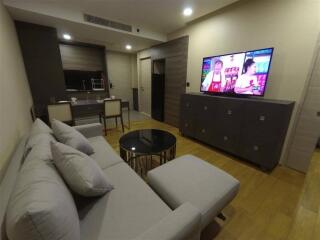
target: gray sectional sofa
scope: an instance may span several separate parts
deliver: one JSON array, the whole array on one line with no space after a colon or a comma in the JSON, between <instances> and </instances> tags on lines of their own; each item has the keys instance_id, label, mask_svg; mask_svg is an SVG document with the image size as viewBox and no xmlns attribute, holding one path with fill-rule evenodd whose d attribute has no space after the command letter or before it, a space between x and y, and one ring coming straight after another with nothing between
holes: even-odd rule
<instances>
[{"instance_id":1,"label":"gray sectional sofa","mask_svg":"<svg viewBox=\"0 0 320 240\"><path fill-rule=\"evenodd\" d=\"M94 198L83 198L76 199L80 225L80 232L81 240L120 240L133 239L137 240L168 239L174 240L185 239L199 239L202 227L201 222L202 213L197 207L186 201L178 206L173 210L128 166L111 147L102 136L102 128L100 124L91 124L82 126L76 127L89 141L94 149L94 154L90 156L95 160L113 184L114 189L102 197ZM7 206L24 158L27 137L23 138L17 147L10 161L0 186L1 207L0 210L1 232L1 240L6 239L5 222L5 217ZM226 200L226 204L233 199L239 189L233 189L233 194L230 199Z\"/></svg>"}]
</instances>

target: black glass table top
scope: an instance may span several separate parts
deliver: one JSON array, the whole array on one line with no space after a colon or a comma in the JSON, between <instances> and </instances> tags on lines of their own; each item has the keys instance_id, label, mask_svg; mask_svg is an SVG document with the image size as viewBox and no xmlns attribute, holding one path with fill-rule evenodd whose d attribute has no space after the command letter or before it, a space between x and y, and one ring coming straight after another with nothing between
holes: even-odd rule
<instances>
[{"instance_id":1,"label":"black glass table top","mask_svg":"<svg viewBox=\"0 0 320 240\"><path fill-rule=\"evenodd\" d=\"M144 129L142 130L138 130L130 132L121 137L119 141L121 147L128 151L134 152L138 154L156 154L170 148L176 144L176 137L168 132L156 129Z\"/></svg>"}]
</instances>

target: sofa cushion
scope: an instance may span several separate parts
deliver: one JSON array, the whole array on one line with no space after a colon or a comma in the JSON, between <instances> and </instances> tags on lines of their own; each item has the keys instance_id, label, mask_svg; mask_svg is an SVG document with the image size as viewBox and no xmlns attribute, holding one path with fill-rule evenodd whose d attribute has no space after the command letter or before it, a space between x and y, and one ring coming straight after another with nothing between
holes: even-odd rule
<instances>
[{"instance_id":1,"label":"sofa cushion","mask_svg":"<svg viewBox=\"0 0 320 240\"><path fill-rule=\"evenodd\" d=\"M169 162L148 172L148 181L151 186L159 195L171 208L175 209L184 203L189 202L200 210L202 217L201 224L203 228L215 218L220 212L238 193L240 185L239 181L224 171L216 167L211 164L191 155L184 155Z\"/></svg>"},{"instance_id":2,"label":"sofa cushion","mask_svg":"<svg viewBox=\"0 0 320 240\"><path fill-rule=\"evenodd\" d=\"M45 143L56 142L56 140L53 135L46 133L41 133L34 135L30 135L27 141L25 148L25 158L27 155L34 146L41 143Z\"/></svg>"},{"instance_id":3,"label":"sofa cushion","mask_svg":"<svg viewBox=\"0 0 320 240\"><path fill-rule=\"evenodd\" d=\"M61 143L57 142L58 143L51 143L51 148L54 162L64 179L73 191L79 194L79 195L91 197L92 196L100 196L112 190L113 188L109 181L104 173L94 160L85 154L71 147Z\"/></svg>"},{"instance_id":4,"label":"sofa cushion","mask_svg":"<svg viewBox=\"0 0 320 240\"><path fill-rule=\"evenodd\" d=\"M51 154L50 147L38 143L31 151L28 155L27 159L20 172L8 206L6 217L6 226L7 234L10 240L24 240L29 239L40 240L68 240L72 239L76 240L80 238L79 220L76 208L71 194L54 166L50 158Z\"/></svg>"},{"instance_id":5,"label":"sofa cushion","mask_svg":"<svg viewBox=\"0 0 320 240\"><path fill-rule=\"evenodd\" d=\"M90 143L94 150L94 154L90 155L90 157L94 159L102 169L105 169L116 164L123 162L121 158L107 142L105 138L101 136L90 138L89 139Z\"/></svg>"},{"instance_id":6,"label":"sofa cushion","mask_svg":"<svg viewBox=\"0 0 320 240\"><path fill-rule=\"evenodd\" d=\"M132 239L136 237L158 222L172 211L151 189L126 163L119 163L104 170L112 182L115 188L110 192L98 199L94 200L79 211L81 234L81 240L87 240Z\"/></svg>"},{"instance_id":7,"label":"sofa cushion","mask_svg":"<svg viewBox=\"0 0 320 240\"><path fill-rule=\"evenodd\" d=\"M24 154L24 158L26 158L28 153L29 153L33 146L34 146L40 142L50 140L48 141L53 141L55 140L52 129L47 126L43 121L38 118L34 121L29 134L28 139L25 146Z\"/></svg>"},{"instance_id":8,"label":"sofa cushion","mask_svg":"<svg viewBox=\"0 0 320 240\"><path fill-rule=\"evenodd\" d=\"M52 128L55 136L58 140L58 141L70 146L88 155L90 155L94 153L94 151L88 140L78 131L74 128L60 121L53 119L52 122Z\"/></svg>"},{"instance_id":9,"label":"sofa cushion","mask_svg":"<svg viewBox=\"0 0 320 240\"><path fill-rule=\"evenodd\" d=\"M30 132L30 136L42 133L53 134L53 132L51 128L40 119L38 117L34 122L31 128Z\"/></svg>"}]
</instances>

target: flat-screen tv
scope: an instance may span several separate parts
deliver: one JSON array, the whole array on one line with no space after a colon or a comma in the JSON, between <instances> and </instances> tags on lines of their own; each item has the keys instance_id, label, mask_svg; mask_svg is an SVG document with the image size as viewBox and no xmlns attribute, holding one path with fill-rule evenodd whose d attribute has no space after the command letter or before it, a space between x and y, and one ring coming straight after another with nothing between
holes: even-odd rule
<instances>
[{"instance_id":1,"label":"flat-screen tv","mask_svg":"<svg viewBox=\"0 0 320 240\"><path fill-rule=\"evenodd\" d=\"M203 58L201 82L200 92L219 94L241 95L264 96L268 78L273 52L273 48L262 49L249 51L209 57Z\"/></svg>"}]
</instances>

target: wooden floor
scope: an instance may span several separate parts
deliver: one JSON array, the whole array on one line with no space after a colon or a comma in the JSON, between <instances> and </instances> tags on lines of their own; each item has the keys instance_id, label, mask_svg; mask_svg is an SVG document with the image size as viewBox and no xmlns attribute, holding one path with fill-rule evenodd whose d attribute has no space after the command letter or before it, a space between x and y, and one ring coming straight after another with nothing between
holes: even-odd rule
<instances>
[{"instance_id":1,"label":"wooden floor","mask_svg":"<svg viewBox=\"0 0 320 240\"><path fill-rule=\"evenodd\" d=\"M320 239L320 150L316 149L312 159L310 167L306 177L300 200L297 207L296 216L288 239L293 240L307 239L316 240Z\"/></svg>"},{"instance_id":2,"label":"wooden floor","mask_svg":"<svg viewBox=\"0 0 320 240\"><path fill-rule=\"evenodd\" d=\"M140 122L134 122L130 130L149 128L163 129L172 133L177 137L177 156L188 154L193 154L224 170L239 180L241 184L240 191L235 200L223 211L227 218L226 222L217 221L221 227L219 231L214 239L218 239L233 240L237 239L250 240L307 239L320 239L320 237L316 238L311 238L315 233L305 232L301 230L308 230L313 231L315 227L315 221L320 226L319 208L320 198L320 177L319 170L312 174L317 176L317 183L309 182L306 190L304 187L304 181L305 175L285 167L279 166L271 173L265 173L250 165L215 149L201 144L197 142L181 136L177 128L152 120L147 120ZM119 153L119 147L118 142L122 133L118 130L113 130L108 133L107 140ZM306 201L301 197L301 193L306 191L306 196L312 194L307 190L311 187L317 187L316 201ZM307 217L306 223L304 217Z\"/></svg>"}]
</instances>

